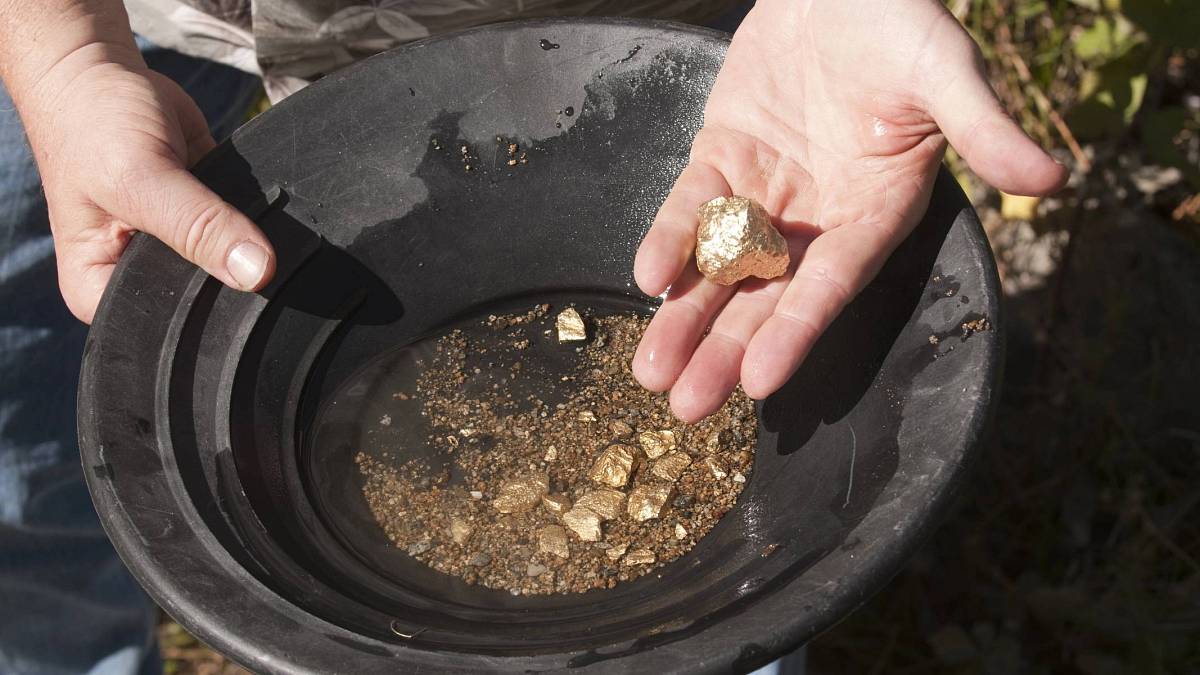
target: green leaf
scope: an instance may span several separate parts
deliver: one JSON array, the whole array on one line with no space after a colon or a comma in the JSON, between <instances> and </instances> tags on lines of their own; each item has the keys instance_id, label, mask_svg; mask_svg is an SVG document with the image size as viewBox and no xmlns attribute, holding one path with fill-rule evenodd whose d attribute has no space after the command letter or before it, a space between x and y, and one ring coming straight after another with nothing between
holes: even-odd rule
<instances>
[{"instance_id":1,"label":"green leaf","mask_svg":"<svg viewBox=\"0 0 1200 675\"><path fill-rule=\"evenodd\" d=\"M1153 53L1143 48L1134 48L1122 56L1084 74L1080 87L1080 103L1071 110L1067 117L1068 124L1078 137L1088 140L1121 134L1135 116L1142 104L1148 80L1147 74L1155 57Z\"/></svg>"},{"instance_id":2,"label":"green leaf","mask_svg":"<svg viewBox=\"0 0 1200 675\"><path fill-rule=\"evenodd\" d=\"M1118 15L1113 20L1103 16L1097 17L1092 25L1079 33L1074 42L1075 53L1082 59L1090 61L1107 62L1123 56L1131 48L1141 41L1142 37L1129 21Z\"/></svg>"}]
</instances>

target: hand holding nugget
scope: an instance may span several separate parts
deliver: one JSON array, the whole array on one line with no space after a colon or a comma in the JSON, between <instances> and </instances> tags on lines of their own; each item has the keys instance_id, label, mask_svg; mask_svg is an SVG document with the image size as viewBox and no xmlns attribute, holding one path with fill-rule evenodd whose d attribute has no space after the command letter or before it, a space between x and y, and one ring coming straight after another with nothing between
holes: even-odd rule
<instances>
[{"instance_id":1,"label":"hand holding nugget","mask_svg":"<svg viewBox=\"0 0 1200 675\"><path fill-rule=\"evenodd\" d=\"M696 420L718 409L740 381L749 396L762 399L779 389L797 369L823 331L872 278L925 212L945 146L949 141L980 176L1010 194L1047 194L1063 185L1067 171L1033 143L1007 115L990 88L975 44L957 21L937 0L827 2L759 0L735 35L707 103L704 124L692 146L690 158L638 252L634 276L641 290L653 297L671 290L643 339L632 366L637 380L653 391L671 390L671 407L682 420ZM737 256L710 256L696 210L714 198L740 195L762 204L787 244L791 261L781 276L722 284L746 276L771 277L774 269L752 270Z\"/></svg>"}]
</instances>

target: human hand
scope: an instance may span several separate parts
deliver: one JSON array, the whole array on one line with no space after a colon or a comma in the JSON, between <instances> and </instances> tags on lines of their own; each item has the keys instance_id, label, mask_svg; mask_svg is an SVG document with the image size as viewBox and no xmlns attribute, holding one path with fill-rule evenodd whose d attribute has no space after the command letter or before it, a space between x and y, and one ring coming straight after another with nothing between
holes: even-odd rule
<instances>
[{"instance_id":1,"label":"human hand","mask_svg":"<svg viewBox=\"0 0 1200 675\"><path fill-rule=\"evenodd\" d=\"M947 140L980 176L1006 193L1043 195L1061 188L1068 174L1009 119L989 86L978 49L964 29L937 0L760 0L736 33L706 105L704 125L693 143L689 162L663 204L637 254L634 272L640 290L654 297L670 289L641 342L633 363L634 376L650 391L669 391L673 412L684 421L695 421L717 410L740 381L748 396L762 400L785 384L832 321L869 281L924 214ZM719 286L702 278L692 261L699 204L730 193L751 197L764 205L789 243L792 263L787 274L772 280L748 279L733 287Z\"/></svg>"},{"instance_id":2,"label":"human hand","mask_svg":"<svg viewBox=\"0 0 1200 675\"><path fill-rule=\"evenodd\" d=\"M57 256L60 289L69 308L80 319L89 324L117 261L134 231L143 231L163 241L182 256L235 290L259 290L274 272L274 255L267 239L251 221L204 186L185 169L215 146L202 114L185 92L168 78L147 68L135 49L114 58L110 49L102 59L79 55L49 70L21 96L21 111L41 172Z\"/></svg>"}]
</instances>

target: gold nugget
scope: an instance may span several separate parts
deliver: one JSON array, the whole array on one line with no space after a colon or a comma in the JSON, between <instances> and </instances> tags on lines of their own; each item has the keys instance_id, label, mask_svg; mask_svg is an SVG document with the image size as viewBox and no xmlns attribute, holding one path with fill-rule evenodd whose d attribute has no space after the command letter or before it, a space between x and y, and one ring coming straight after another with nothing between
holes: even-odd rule
<instances>
[{"instance_id":1,"label":"gold nugget","mask_svg":"<svg viewBox=\"0 0 1200 675\"><path fill-rule=\"evenodd\" d=\"M538 542L539 551L543 553L554 555L560 558L565 559L569 557L569 550L567 534L563 527L555 525L545 526L539 531Z\"/></svg>"},{"instance_id":2,"label":"gold nugget","mask_svg":"<svg viewBox=\"0 0 1200 675\"><path fill-rule=\"evenodd\" d=\"M572 308L567 308L560 313L556 319L556 324L558 339L561 342L585 340L587 336L584 321L576 309Z\"/></svg>"},{"instance_id":3,"label":"gold nugget","mask_svg":"<svg viewBox=\"0 0 1200 675\"><path fill-rule=\"evenodd\" d=\"M667 502L671 496L673 488L671 484L643 484L634 488L629 495L627 510L628 514L633 520L641 522L652 519L659 518Z\"/></svg>"},{"instance_id":4,"label":"gold nugget","mask_svg":"<svg viewBox=\"0 0 1200 675\"><path fill-rule=\"evenodd\" d=\"M641 446L646 455L651 459L655 459L676 448L676 444L674 432L670 430L665 430L661 431L649 431L640 433L638 438Z\"/></svg>"},{"instance_id":5,"label":"gold nugget","mask_svg":"<svg viewBox=\"0 0 1200 675\"><path fill-rule=\"evenodd\" d=\"M558 494L556 495L546 495L541 498L542 506L550 513L554 515L561 515L570 509L572 505L570 499L564 495Z\"/></svg>"},{"instance_id":6,"label":"gold nugget","mask_svg":"<svg viewBox=\"0 0 1200 675\"><path fill-rule=\"evenodd\" d=\"M691 463L691 459L685 452L674 452L663 457L656 462L651 469L651 473L655 476L665 480L673 482L678 480Z\"/></svg>"},{"instance_id":7,"label":"gold nugget","mask_svg":"<svg viewBox=\"0 0 1200 675\"><path fill-rule=\"evenodd\" d=\"M599 541L601 533L601 519L599 515L587 508L575 507L564 513L562 518L564 525L571 530L583 541Z\"/></svg>"},{"instance_id":8,"label":"gold nugget","mask_svg":"<svg viewBox=\"0 0 1200 675\"><path fill-rule=\"evenodd\" d=\"M633 457L632 449L627 446L616 444L605 449L598 458L589 473L589 478L594 482L604 484L614 488L625 487L632 469Z\"/></svg>"},{"instance_id":9,"label":"gold nugget","mask_svg":"<svg viewBox=\"0 0 1200 675\"><path fill-rule=\"evenodd\" d=\"M497 497L493 501L493 507L502 514L515 513L527 511L537 506L544 495L548 494L549 485L548 476L543 473L529 475L521 478L505 481L499 488Z\"/></svg>"},{"instance_id":10,"label":"gold nugget","mask_svg":"<svg viewBox=\"0 0 1200 675\"><path fill-rule=\"evenodd\" d=\"M457 544L465 544L473 530L473 526L463 519L454 516L450 521L449 531L453 542Z\"/></svg>"},{"instance_id":11,"label":"gold nugget","mask_svg":"<svg viewBox=\"0 0 1200 675\"><path fill-rule=\"evenodd\" d=\"M604 520L611 520L618 516L625 498L624 493L609 489L597 489L587 493L576 502L575 506L589 509L597 514Z\"/></svg>"},{"instance_id":12,"label":"gold nugget","mask_svg":"<svg viewBox=\"0 0 1200 675\"><path fill-rule=\"evenodd\" d=\"M707 279L721 285L730 285L751 276L767 279L775 278L785 273L789 264L789 255L786 241L773 225L769 214L760 204L746 197L733 196L716 198L700 206L698 212L700 222L697 234L695 254L697 266Z\"/></svg>"},{"instance_id":13,"label":"gold nugget","mask_svg":"<svg viewBox=\"0 0 1200 675\"><path fill-rule=\"evenodd\" d=\"M656 559L654 553L647 549L641 548L630 550L626 555L623 562L629 566L638 565L653 564Z\"/></svg>"},{"instance_id":14,"label":"gold nugget","mask_svg":"<svg viewBox=\"0 0 1200 675\"><path fill-rule=\"evenodd\" d=\"M707 457L704 461L714 478L719 480L726 477L727 473L723 465L716 459L712 457Z\"/></svg>"}]
</instances>

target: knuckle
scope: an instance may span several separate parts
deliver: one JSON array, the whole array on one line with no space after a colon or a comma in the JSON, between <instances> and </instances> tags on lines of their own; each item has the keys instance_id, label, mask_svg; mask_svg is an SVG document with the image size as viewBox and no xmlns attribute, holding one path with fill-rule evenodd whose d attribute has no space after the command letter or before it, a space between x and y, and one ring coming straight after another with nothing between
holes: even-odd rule
<instances>
[{"instance_id":1,"label":"knuckle","mask_svg":"<svg viewBox=\"0 0 1200 675\"><path fill-rule=\"evenodd\" d=\"M176 235L177 247L184 256L194 261L205 258L212 254L221 240L221 224L226 221L228 208L223 202L212 202L192 206L184 210L180 217L176 219L177 225Z\"/></svg>"}]
</instances>

